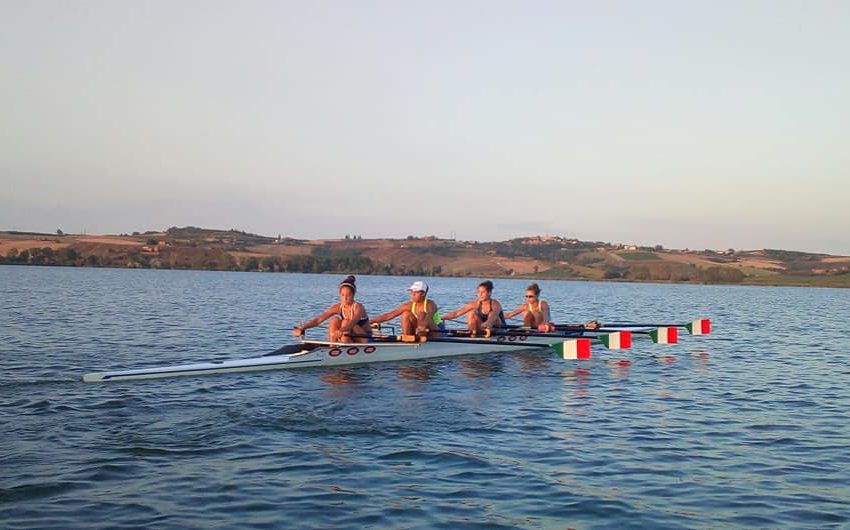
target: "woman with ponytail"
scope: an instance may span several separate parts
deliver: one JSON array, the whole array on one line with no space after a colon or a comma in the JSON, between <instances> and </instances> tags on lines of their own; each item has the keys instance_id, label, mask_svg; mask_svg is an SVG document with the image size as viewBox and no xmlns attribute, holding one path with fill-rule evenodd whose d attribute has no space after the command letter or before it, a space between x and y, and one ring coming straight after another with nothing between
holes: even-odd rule
<instances>
[{"instance_id":1,"label":"woman with ponytail","mask_svg":"<svg viewBox=\"0 0 850 530\"><path fill-rule=\"evenodd\" d=\"M339 302L333 305L320 315L294 328L293 335L300 338L306 329L315 327L328 319L328 340L334 342L365 342L371 333L369 318L363 305L355 301L354 297L356 292L356 277L350 275L339 284Z\"/></svg>"},{"instance_id":2,"label":"woman with ponytail","mask_svg":"<svg viewBox=\"0 0 850 530\"><path fill-rule=\"evenodd\" d=\"M532 283L526 288L525 297L525 303L505 315L506 320L521 314L523 315L523 326L547 332L554 331L554 326L550 321L550 308L548 302L540 298L540 288L537 283Z\"/></svg>"},{"instance_id":3,"label":"woman with ponytail","mask_svg":"<svg viewBox=\"0 0 850 530\"><path fill-rule=\"evenodd\" d=\"M505 326L505 316L501 305L499 301L492 298L492 292L494 287L491 281L487 280L479 284L477 288L477 297L473 300L462 307L449 313L442 315L443 320L448 320L453 319L468 313L467 322L469 331L475 334L493 328L497 328Z\"/></svg>"}]
</instances>

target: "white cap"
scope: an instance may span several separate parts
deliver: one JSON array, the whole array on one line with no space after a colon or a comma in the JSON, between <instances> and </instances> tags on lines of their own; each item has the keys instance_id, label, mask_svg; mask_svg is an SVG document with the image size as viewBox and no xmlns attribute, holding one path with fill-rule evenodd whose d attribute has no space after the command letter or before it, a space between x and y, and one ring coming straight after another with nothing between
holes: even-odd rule
<instances>
[{"instance_id":1,"label":"white cap","mask_svg":"<svg viewBox=\"0 0 850 530\"><path fill-rule=\"evenodd\" d=\"M428 291L428 287L426 283L422 281L415 281L408 289L408 291L419 291L426 292Z\"/></svg>"}]
</instances>

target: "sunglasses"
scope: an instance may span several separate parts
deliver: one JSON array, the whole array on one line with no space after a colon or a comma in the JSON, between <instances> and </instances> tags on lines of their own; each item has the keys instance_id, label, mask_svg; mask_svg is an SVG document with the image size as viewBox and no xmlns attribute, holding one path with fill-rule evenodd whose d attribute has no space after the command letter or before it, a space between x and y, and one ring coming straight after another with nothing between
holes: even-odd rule
<instances>
[{"instance_id":1,"label":"sunglasses","mask_svg":"<svg viewBox=\"0 0 850 530\"><path fill-rule=\"evenodd\" d=\"M535 295L525 295L526 298L534 298L537 296Z\"/></svg>"}]
</instances>

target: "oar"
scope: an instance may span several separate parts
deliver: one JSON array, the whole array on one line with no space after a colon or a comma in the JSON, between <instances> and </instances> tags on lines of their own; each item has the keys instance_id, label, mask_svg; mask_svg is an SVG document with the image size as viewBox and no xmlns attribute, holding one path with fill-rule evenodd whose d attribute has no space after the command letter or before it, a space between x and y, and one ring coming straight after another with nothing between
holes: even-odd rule
<instances>
[{"instance_id":1,"label":"oar","mask_svg":"<svg viewBox=\"0 0 850 530\"><path fill-rule=\"evenodd\" d=\"M697 319L685 324L653 323L648 324L628 323L605 323L600 329L606 330L610 328L686 328L691 335L706 335L711 333L711 323L710 319Z\"/></svg>"},{"instance_id":2,"label":"oar","mask_svg":"<svg viewBox=\"0 0 850 530\"><path fill-rule=\"evenodd\" d=\"M631 346L632 332L629 330L618 330L587 338L600 341L607 349L629 349ZM512 337L522 336L543 337L551 337L558 336L579 338L580 336L564 334L558 335L557 332L544 332L526 329L503 329L497 328L492 330L490 334Z\"/></svg>"},{"instance_id":3,"label":"oar","mask_svg":"<svg viewBox=\"0 0 850 530\"><path fill-rule=\"evenodd\" d=\"M595 328L590 328L583 324L557 324L550 323L556 330L563 331L575 331L579 332L586 330L597 329ZM501 326L500 329L512 329L527 330L544 331L543 326L536 328L530 328L524 325L514 324L506 324L508 325Z\"/></svg>"},{"instance_id":4,"label":"oar","mask_svg":"<svg viewBox=\"0 0 850 530\"><path fill-rule=\"evenodd\" d=\"M583 336L588 333L596 333L596 335L588 335L589 338L598 339L610 348L609 344L618 345L617 340L621 341L618 349L624 349L630 347L622 345L623 340L631 340L621 337L614 339L609 335L626 332L632 335L648 335L654 343L663 344L678 344L678 326L664 326L649 330L633 329L616 329L629 326L614 324L609 329L608 325L597 328L589 328L577 329L572 326L556 326L556 332L560 331L567 336ZM553 336L553 332L544 332L525 327L515 327L501 328L511 334L525 334L533 336ZM694 321L694 323L684 325L680 327L692 326L697 330L697 334L707 334L700 331L707 329L710 333L710 328L697 327L697 323L702 321ZM641 325L638 327L651 327L648 325Z\"/></svg>"},{"instance_id":5,"label":"oar","mask_svg":"<svg viewBox=\"0 0 850 530\"><path fill-rule=\"evenodd\" d=\"M654 343L663 344L678 344L678 329L675 327L660 327L649 330L631 329L629 330L600 328L588 331L598 332L603 334L594 336L595 337L603 337L607 334L619 332L625 332L631 335L648 335Z\"/></svg>"},{"instance_id":6,"label":"oar","mask_svg":"<svg viewBox=\"0 0 850 530\"><path fill-rule=\"evenodd\" d=\"M443 333L454 334L465 336L482 337L486 338L495 335L518 335L541 336L559 336L557 331L542 331L535 328L523 327L509 327L499 326L501 327L488 328L476 335L470 335L470 331L466 329L448 329L443 331ZM570 333L568 336L580 337L582 332L577 330L574 334L564 331L560 336Z\"/></svg>"},{"instance_id":7,"label":"oar","mask_svg":"<svg viewBox=\"0 0 850 530\"><path fill-rule=\"evenodd\" d=\"M591 340L597 340L603 344L606 348L615 350L631 348L631 331L627 330L620 330L600 335L589 337L582 337L579 335L557 334L557 332L543 332L527 329L515 329L493 328L485 331L484 337L497 336L505 336L511 338L508 344L513 343L515 338L520 337L544 337L585 338ZM469 336L469 332L461 330L449 330L448 333L463 336Z\"/></svg>"},{"instance_id":8,"label":"oar","mask_svg":"<svg viewBox=\"0 0 850 530\"><path fill-rule=\"evenodd\" d=\"M515 347L519 346L531 348L546 348L553 349L562 359L573 360L578 359L582 360L591 358L591 342L589 338L577 338L549 343L532 343L524 342L520 344L508 341L489 340L485 337L480 338L442 337L419 336L413 335L401 335L395 336L396 342L417 343L431 342L444 343L469 344L479 344L483 343L494 346L506 346ZM373 338L367 335L361 335L351 334L352 338ZM385 338L392 340L393 335Z\"/></svg>"}]
</instances>

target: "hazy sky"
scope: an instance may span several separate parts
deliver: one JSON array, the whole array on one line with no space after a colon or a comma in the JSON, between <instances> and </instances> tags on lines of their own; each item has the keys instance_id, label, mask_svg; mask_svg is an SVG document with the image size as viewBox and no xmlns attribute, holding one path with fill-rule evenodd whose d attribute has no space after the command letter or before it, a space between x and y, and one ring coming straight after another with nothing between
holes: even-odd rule
<instances>
[{"instance_id":1,"label":"hazy sky","mask_svg":"<svg viewBox=\"0 0 850 530\"><path fill-rule=\"evenodd\" d=\"M0 229L116 233L190 225L305 237L433 235L474 240L499 240L534 234L557 234L584 239L696 248L781 248L850 254L850 1L561 1L545 2L383 1L0 1Z\"/></svg>"}]
</instances>

